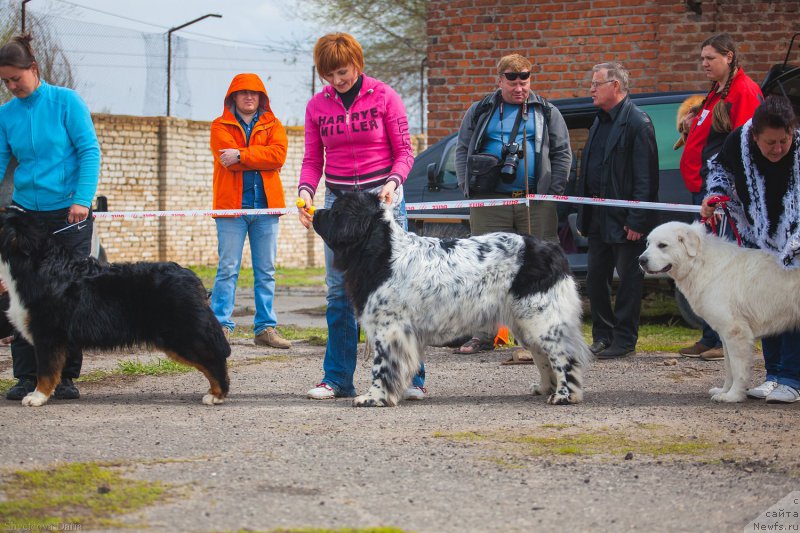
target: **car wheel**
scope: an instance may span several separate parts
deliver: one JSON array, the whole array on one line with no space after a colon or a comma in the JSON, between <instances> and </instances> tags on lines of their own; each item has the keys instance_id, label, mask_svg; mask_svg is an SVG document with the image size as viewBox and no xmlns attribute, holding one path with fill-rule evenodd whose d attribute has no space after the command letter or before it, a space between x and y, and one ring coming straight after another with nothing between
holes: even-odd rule
<instances>
[{"instance_id":1,"label":"car wheel","mask_svg":"<svg viewBox=\"0 0 800 533\"><path fill-rule=\"evenodd\" d=\"M421 235L425 236L445 239L460 238L466 238L470 236L469 227L462 223L426 223L423 225L423 229Z\"/></svg>"},{"instance_id":2,"label":"car wheel","mask_svg":"<svg viewBox=\"0 0 800 533\"><path fill-rule=\"evenodd\" d=\"M691 327L697 329L702 329L703 321L699 316L695 314L685 297L676 287L675 290L675 298L678 309L684 321Z\"/></svg>"}]
</instances>

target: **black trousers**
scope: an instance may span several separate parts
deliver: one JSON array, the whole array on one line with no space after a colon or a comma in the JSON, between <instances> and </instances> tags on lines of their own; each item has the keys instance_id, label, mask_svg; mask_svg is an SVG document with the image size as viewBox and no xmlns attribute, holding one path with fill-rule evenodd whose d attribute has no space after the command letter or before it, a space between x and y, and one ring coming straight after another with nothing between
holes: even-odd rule
<instances>
[{"instance_id":1,"label":"black trousers","mask_svg":"<svg viewBox=\"0 0 800 533\"><path fill-rule=\"evenodd\" d=\"M91 210L89 216L84 222L53 235L56 240L79 257L89 257L91 250L91 239L93 228L93 220ZM26 378L35 379L37 374L37 367L35 349L19 333L15 333L11 346L13 373L14 377L18 379ZM52 211L28 211L44 221L51 231L56 231L69 225L67 219L69 208ZM61 376L73 379L79 377L82 364L82 351L78 349L69 349ZM88 321L92 317L85 317Z\"/></svg>"},{"instance_id":2,"label":"black trousers","mask_svg":"<svg viewBox=\"0 0 800 533\"><path fill-rule=\"evenodd\" d=\"M639 267L638 258L644 251L647 245L644 239L621 244L610 244L602 242L599 236L589 234L587 289L591 307L593 341L605 341L613 346L628 350L635 348L638 337L644 274ZM613 274L615 267L619 277L619 284L613 309L611 299Z\"/></svg>"}]
</instances>

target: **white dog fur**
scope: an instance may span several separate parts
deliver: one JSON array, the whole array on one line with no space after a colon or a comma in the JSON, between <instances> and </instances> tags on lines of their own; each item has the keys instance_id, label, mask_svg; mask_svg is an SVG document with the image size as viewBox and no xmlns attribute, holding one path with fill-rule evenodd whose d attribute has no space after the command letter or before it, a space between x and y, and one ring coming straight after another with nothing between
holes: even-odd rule
<instances>
[{"instance_id":1,"label":"white dog fur","mask_svg":"<svg viewBox=\"0 0 800 533\"><path fill-rule=\"evenodd\" d=\"M664 272L672 278L695 312L705 320L721 337L725 356L725 381L723 387L710 389L712 400L720 402L742 402L751 377L754 343L756 339L789 330L800 325L800 270L784 270L769 253L755 249L740 248L736 244L708 233L702 225L671 222L655 228L649 235L647 248L639 260L642 269L649 273Z\"/></svg>"}]
</instances>

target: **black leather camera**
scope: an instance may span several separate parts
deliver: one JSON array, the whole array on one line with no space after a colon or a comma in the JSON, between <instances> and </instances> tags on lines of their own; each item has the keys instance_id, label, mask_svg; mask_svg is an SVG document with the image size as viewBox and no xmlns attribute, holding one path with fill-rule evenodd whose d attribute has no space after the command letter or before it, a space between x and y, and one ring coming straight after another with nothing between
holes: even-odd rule
<instances>
[{"instance_id":1,"label":"black leather camera","mask_svg":"<svg viewBox=\"0 0 800 533\"><path fill-rule=\"evenodd\" d=\"M515 180L520 157L519 158L520 146L518 143L511 143L505 147L505 154L500 171L502 180L507 183L513 182Z\"/></svg>"}]
</instances>

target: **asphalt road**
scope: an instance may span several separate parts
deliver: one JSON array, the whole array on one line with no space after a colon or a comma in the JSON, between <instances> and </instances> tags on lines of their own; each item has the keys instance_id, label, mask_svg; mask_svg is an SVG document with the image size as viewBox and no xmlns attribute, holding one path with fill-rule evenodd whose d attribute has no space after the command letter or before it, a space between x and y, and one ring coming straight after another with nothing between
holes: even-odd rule
<instances>
[{"instance_id":1,"label":"asphalt road","mask_svg":"<svg viewBox=\"0 0 800 533\"><path fill-rule=\"evenodd\" d=\"M137 531L208 532L303 527L324 528L390 526L418 532L509 531L739 531L800 485L800 448L797 437L800 405L772 406L755 401L734 405L713 405L705 391L722 382L723 363L674 358L671 354L641 354L626 360L595 363L587 373L585 404L554 407L527 393L537 374L533 366L502 366L508 350L464 357L443 349L428 350L428 399L391 408L354 409L347 399L320 402L306 399L304 393L320 379L323 347L300 343L286 351L255 347L250 339L235 339L231 361L231 396L225 404L210 408L199 401L208 386L200 372L164 377L119 377L81 385L82 398L77 401L53 401L41 408L23 408L18 402L0 401L0 473L46 467L59 463L99 461L122 465L125 477L160 481L170 486L170 498L135 513L113 517ZM113 369L120 359L148 360L157 354L144 350L86 355L84 370ZM298 301L294 310L280 294L279 316L320 305L320 295ZM362 392L369 385L369 363L359 359L355 381ZM10 377L10 358L6 347L0 350L0 377ZM677 453L694 442L700 446L687 454ZM13 485L0 500L13 496Z\"/></svg>"}]
</instances>

